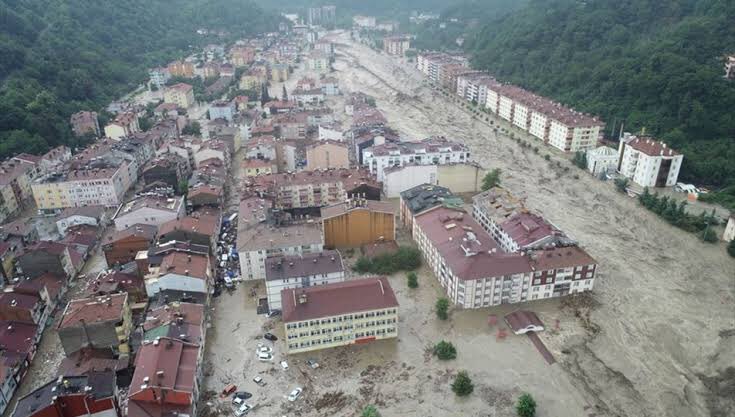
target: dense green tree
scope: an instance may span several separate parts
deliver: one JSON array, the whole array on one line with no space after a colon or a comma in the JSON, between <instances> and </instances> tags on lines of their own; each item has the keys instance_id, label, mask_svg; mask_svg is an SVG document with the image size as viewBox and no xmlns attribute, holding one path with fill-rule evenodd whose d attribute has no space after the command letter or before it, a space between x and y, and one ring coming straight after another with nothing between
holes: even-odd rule
<instances>
[{"instance_id":1,"label":"dense green tree","mask_svg":"<svg viewBox=\"0 0 735 417\"><path fill-rule=\"evenodd\" d=\"M448 320L448 309L450 304L448 299L444 297L440 297L436 302L435 306L436 310L437 317L442 320Z\"/></svg>"},{"instance_id":2,"label":"dense green tree","mask_svg":"<svg viewBox=\"0 0 735 417\"><path fill-rule=\"evenodd\" d=\"M107 122L101 111L108 103L146 81L148 68L163 65L173 59L180 58L205 44L224 42L276 28L279 19L275 13L264 11L250 0L220 0L213 2L202 0L127 0L123 2L104 2L84 0L67 0L60 2L25 0L0 2L0 131L0 159L18 152L42 152L53 146L64 144L78 147L86 141L73 137L69 124L70 115L82 109L98 110L101 126ZM226 31L224 37L198 35L195 29L201 27Z\"/></svg>"},{"instance_id":3,"label":"dense green tree","mask_svg":"<svg viewBox=\"0 0 735 417\"><path fill-rule=\"evenodd\" d=\"M520 396L516 405L516 411L519 417L534 417L536 410L536 402L529 393L525 393Z\"/></svg>"},{"instance_id":4,"label":"dense green tree","mask_svg":"<svg viewBox=\"0 0 735 417\"><path fill-rule=\"evenodd\" d=\"M495 168L484 176L481 189L484 191L486 191L492 188L500 185L500 179L501 171L499 168Z\"/></svg>"},{"instance_id":5,"label":"dense green tree","mask_svg":"<svg viewBox=\"0 0 735 417\"><path fill-rule=\"evenodd\" d=\"M183 128L181 133L185 135L200 136L201 136L201 127L200 123L196 121L193 121L189 123Z\"/></svg>"},{"instance_id":6,"label":"dense green tree","mask_svg":"<svg viewBox=\"0 0 735 417\"><path fill-rule=\"evenodd\" d=\"M418 283L418 278L417 274L413 271L410 271L407 275L407 285L408 287L413 289L418 288L419 284Z\"/></svg>"},{"instance_id":7,"label":"dense green tree","mask_svg":"<svg viewBox=\"0 0 735 417\"><path fill-rule=\"evenodd\" d=\"M368 405L362 410L361 417L380 417L380 414L377 409L374 405Z\"/></svg>"},{"instance_id":8,"label":"dense green tree","mask_svg":"<svg viewBox=\"0 0 735 417\"><path fill-rule=\"evenodd\" d=\"M460 371L457 375L454 381L451 385L453 392L458 396L467 396L471 394L474 390L474 386L467 372L465 371Z\"/></svg>"},{"instance_id":9,"label":"dense green tree","mask_svg":"<svg viewBox=\"0 0 735 417\"><path fill-rule=\"evenodd\" d=\"M399 271L409 271L417 269L421 264L421 253L415 247L402 246L395 252L381 255L371 258L363 257L359 258L353 267L354 270L361 273L371 273L383 275L389 275Z\"/></svg>"},{"instance_id":10,"label":"dense green tree","mask_svg":"<svg viewBox=\"0 0 735 417\"><path fill-rule=\"evenodd\" d=\"M442 340L434 346L433 350L433 354L441 360L448 360L455 359L457 355L456 349L452 343Z\"/></svg>"}]
</instances>

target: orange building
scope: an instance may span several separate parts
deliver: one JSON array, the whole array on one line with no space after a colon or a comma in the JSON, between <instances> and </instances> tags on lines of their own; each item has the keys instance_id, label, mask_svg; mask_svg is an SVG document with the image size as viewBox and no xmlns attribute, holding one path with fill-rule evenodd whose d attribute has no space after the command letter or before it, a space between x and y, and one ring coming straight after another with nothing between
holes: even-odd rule
<instances>
[{"instance_id":1,"label":"orange building","mask_svg":"<svg viewBox=\"0 0 735 417\"><path fill-rule=\"evenodd\" d=\"M380 241L395 241L395 213L392 205L386 202L357 199L343 203L321 208L321 215L323 224L324 248L352 248Z\"/></svg>"},{"instance_id":2,"label":"orange building","mask_svg":"<svg viewBox=\"0 0 735 417\"><path fill-rule=\"evenodd\" d=\"M188 62L179 60L181 61L174 61L168 64L167 68L170 74L175 77L193 78L195 74L194 73L194 66L192 62Z\"/></svg>"}]
</instances>

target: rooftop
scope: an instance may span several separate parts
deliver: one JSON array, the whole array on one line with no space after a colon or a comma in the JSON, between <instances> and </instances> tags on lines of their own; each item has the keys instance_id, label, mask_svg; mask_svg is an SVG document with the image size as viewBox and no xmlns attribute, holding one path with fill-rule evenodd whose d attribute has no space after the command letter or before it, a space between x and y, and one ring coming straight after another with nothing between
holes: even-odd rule
<instances>
[{"instance_id":1,"label":"rooftop","mask_svg":"<svg viewBox=\"0 0 735 417\"><path fill-rule=\"evenodd\" d=\"M381 212L391 214L395 214L395 209L391 203L385 201L361 200L353 200L321 208L321 218L324 220L342 215L352 211L363 210L367 210L373 212Z\"/></svg>"},{"instance_id":2,"label":"rooftop","mask_svg":"<svg viewBox=\"0 0 735 417\"><path fill-rule=\"evenodd\" d=\"M443 137L430 137L417 142L410 142L406 141L398 142L387 142L381 145L377 145L368 149L374 156L394 155L405 155L450 152L468 152L469 148L465 145L455 141L451 141Z\"/></svg>"},{"instance_id":3,"label":"rooftop","mask_svg":"<svg viewBox=\"0 0 735 417\"><path fill-rule=\"evenodd\" d=\"M117 217L123 216L131 212L146 208L150 208L172 212L178 212L183 202L183 197L176 197L170 198L159 196L142 196L124 204Z\"/></svg>"},{"instance_id":4,"label":"rooftop","mask_svg":"<svg viewBox=\"0 0 735 417\"><path fill-rule=\"evenodd\" d=\"M288 289L281 292L283 311L283 321L287 323L360 312L399 307L398 301L386 277L368 278L304 288L296 289Z\"/></svg>"},{"instance_id":5,"label":"rooftop","mask_svg":"<svg viewBox=\"0 0 735 417\"><path fill-rule=\"evenodd\" d=\"M26 417L34 414L58 401L59 397L64 397L68 395L77 395L84 392L88 395L97 400L114 396L116 391L116 381L115 372L90 372L89 375L73 376L64 375L56 378L21 398L19 400L13 413L13 417Z\"/></svg>"},{"instance_id":6,"label":"rooftop","mask_svg":"<svg viewBox=\"0 0 735 417\"><path fill-rule=\"evenodd\" d=\"M453 204L461 207L462 201L459 197L454 196L452 192L447 188L429 184L422 184L404 191L400 193L402 199L411 213L416 214L432 207L444 204Z\"/></svg>"},{"instance_id":7,"label":"rooftop","mask_svg":"<svg viewBox=\"0 0 735 417\"><path fill-rule=\"evenodd\" d=\"M198 351L199 349L197 345L192 344L169 338L161 338L160 340L149 343L144 343L141 347L136 358L135 370L130 387L129 400L132 404L135 394L154 386L159 389L180 391L192 393L195 385Z\"/></svg>"},{"instance_id":8,"label":"rooftop","mask_svg":"<svg viewBox=\"0 0 735 417\"><path fill-rule=\"evenodd\" d=\"M340 253L334 249L322 252L300 255L278 257L274 257L266 259L266 281L281 280L291 278L295 278L340 272L344 271L344 267Z\"/></svg>"},{"instance_id":9,"label":"rooftop","mask_svg":"<svg viewBox=\"0 0 735 417\"><path fill-rule=\"evenodd\" d=\"M114 242L125 239L131 237L141 237L147 240L152 241L156 238L158 228L154 225L140 224L135 224L130 227L123 230L117 231L112 235L108 238L110 242Z\"/></svg>"},{"instance_id":10,"label":"rooftop","mask_svg":"<svg viewBox=\"0 0 735 417\"><path fill-rule=\"evenodd\" d=\"M60 329L70 327L75 327L83 323L88 324L97 322L114 321L116 322L122 320L125 307L127 303L127 294L123 293L96 297L86 298L73 300L68 303L58 327Z\"/></svg>"},{"instance_id":11,"label":"rooftop","mask_svg":"<svg viewBox=\"0 0 735 417\"><path fill-rule=\"evenodd\" d=\"M168 89L173 90L177 90L185 93L194 89L191 85L184 83L178 83L168 87Z\"/></svg>"},{"instance_id":12,"label":"rooftop","mask_svg":"<svg viewBox=\"0 0 735 417\"><path fill-rule=\"evenodd\" d=\"M526 212L521 212L514 215L501 223L500 226L519 246L523 247L534 243L546 238L557 236L563 236L562 232L539 215Z\"/></svg>"},{"instance_id":13,"label":"rooftop","mask_svg":"<svg viewBox=\"0 0 735 417\"><path fill-rule=\"evenodd\" d=\"M56 217L56 221L75 216L87 217L94 218L99 220L105 212L105 207L96 205L89 206L73 207L66 208L59 214Z\"/></svg>"},{"instance_id":14,"label":"rooftop","mask_svg":"<svg viewBox=\"0 0 735 417\"><path fill-rule=\"evenodd\" d=\"M649 156L675 156L680 154L671 148L665 143L654 139L650 137L634 137L633 139L627 142L627 145Z\"/></svg>"},{"instance_id":15,"label":"rooftop","mask_svg":"<svg viewBox=\"0 0 735 417\"><path fill-rule=\"evenodd\" d=\"M165 255L162 261L158 272L162 276L168 274L173 274L184 275L202 279L208 279L209 273L208 266L209 268L208 256L199 254L191 254L175 251Z\"/></svg>"},{"instance_id":16,"label":"rooftop","mask_svg":"<svg viewBox=\"0 0 735 417\"><path fill-rule=\"evenodd\" d=\"M211 215L199 215L197 216L187 216L180 219L167 222L161 225L158 230L159 237L163 237L167 234L178 230L197 233L208 236L215 236L218 231L219 216Z\"/></svg>"},{"instance_id":17,"label":"rooftop","mask_svg":"<svg viewBox=\"0 0 735 417\"><path fill-rule=\"evenodd\" d=\"M523 200L518 198L505 189L500 187L494 187L490 189L474 196L473 199L473 204L480 209L491 219L497 223L500 223L513 216L518 213L527 212Z\"/></svg>"}]
</instances>

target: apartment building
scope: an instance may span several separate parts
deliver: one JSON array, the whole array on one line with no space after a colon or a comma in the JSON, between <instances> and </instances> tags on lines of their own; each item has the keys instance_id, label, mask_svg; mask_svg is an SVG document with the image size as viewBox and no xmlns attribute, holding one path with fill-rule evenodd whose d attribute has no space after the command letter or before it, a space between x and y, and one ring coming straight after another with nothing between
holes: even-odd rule
<instances>
[{"instance_id":1,"label":"apartment building","mask_svg":"<svg viewBox=\"0 0 735 417\"><path fill-rule=\"evenodd\" d=\"M125 229L120 230L109 236L102 242L102 248L108 266L121 265L134 261L137 253L141 251L146 251L155 244L157 233L157 226L144 224L135 224Z\"/></svg>"},{"instance_id":2,"label":"apartment building","mask_svg":"<svg viewBox=\"0 0 735 417\"><path fill-rule=\"evenodd\" d=\"M345 275L345 269L342 258L339 252L335 250L298 255L274 257L266 259L265 280L267 291L268 306L270 311L282 309L281 292L288 289L295 289L330 284L344 281Z\"/></svg>"},{"instance_id":3,"label":"apartment building","mask_svg":"<svg viewBox=\"0 0 735 417\"><path fill-rule=\"evenodd\" d=\"M323 72L327 72L331 69L329 56L321 51L315 50L310 53L306 58L306 71L312 71L321 73Z\"/></svg>"},{"instance_id":4,"label":"apartment building","mask_svg":"<svg viewBox=\"0 0 735 417\"><path fill-rule=\"evenodd\" d=\"M640 187L671 187L677 183L679 173L683 160L683 155L672 149L665 143L649 137L639 137L626 133L620 142L618 152L619 156L618 171Z\"/></svg>"},{"instance_id":5,"label":"apartment building","mask_svg":"<svg viewBox=\"0 0 735 417\"><path fill-rule=\"evenodd\" d=\"M98 297L77 299L69 302L65 309L58 327L58 333L63 349L67 356L86 348L103 349L111 349L113 353L125 356L130 354L129 338L133 326L131 312L128 303L128 293L121 293Z\"/></svg>"},{"instance_id":6,"label":"apartment building","mask_svg":"<svg viewBox=\"0 0 735 417\"><path fill-rule=\"evenodd\" d=\"M159 226L167 222L178 219L184 216L185 212L185 205L182 196L169 198L160 196L141 196L124 204L118 211L114 219L115 226L116 230L121 231L138 224L144 224L148 225Z\"/></svg>"},{"instance_id":7,"label":"apartment building","mask_svg":"<svg viewBox=\"0 0 735 417\"><path fill-rule=\"evenodd\" d=\"M587 168L590 173L596 176L609 173L616 172L619 158L618 152L614 149L606 146L601 146L586 152Z\"/></svg>"},{"instance_id":8,"label":"apartment building","mask_svg":"<svg viewBox=\"0 0 735 417\"><path fill-rule=\"evenodd\" d=\"M98 120L98 116L96 112L84 111L76 112L71 116L70 121L73 133L77 136L82 136L89 134L99 137L101 132Z\"/></svg>"},{"instance_id":9,"label":"apartment building","mask_svg":"<svg viewBox=\"0 0 735 417\"><path fill-rule=\"evenodd\" d=\"M385 196L389 198L398 198L402 192L423 184L439 185L448 188L454 193L478 192L482 185L482 180L485 174L485 170L475 162L442 165L408 165L386 168L383 183Z\"/></svg>"},{"instance_id":10,"label":"apartment building","mask_svg":"<svg viewBox=\"0 0 735 417\"><path fill-rule=\"evenodd\" d=\"M234 101L220 100L216 100L210 105L209 112L209 120L223 119L232 122L234 116L237 112L235 103Z\"/></svg>"},{"instance_id":11,"label":"apartment building","mask_svg":"<svg viewBox=\"0 0 735 417\"><path fill-rule=\"evenodd\" d=\"M53 210L71 207L79 207L93 205L100 205L108 207L118 206L122 201L125 193L130 185L130 181L127 161L119 161L119 165L103 163L95 164L76 169L54 172L38 179L31 186L34 199L39 210Z\"/></svg>"},{"instance_id":12,"label":"apartment building","mask_svg":"<svg viewBox=\"0 0 735 417\"><path fill-rule=\"evenodd\" d=\"M194 105L195 101L194 93L191 85L183 83L179 83L165 88L164 93L164 102L175 104L182 109L186 109Z\"/></svg>"},{"instance_id":13,"label":"apartment building","mask_svg":"<svg viewBox=\"0 0 735 417\"><path fill-rule=\"evenodd\" d=\"M350 164L348 152L348 145L340 141L324 140L311 145L306 148L306 157L307 165L306 169L311 171L320 170L325 170L335 168L349 168Z\"/></svg>"},{"instance_id":14,"label":"apartment building","mask_svg":"<svg viewBox=\"0 0 735 417\"><path fill-rule=\"evenodd\" d=\"M121 415L119 393L117 387L115 371L91 371L84 375L63 375L54 378L50 381L19 399L12 414L13 417L115 417Z\"/></svg>"},{"instance_id":15,"label":"apartment building","mask_svg":"<svg viewBox=\"0 0 735 417\"><path fill-rule=\"evenodd\" d=\"M42 170L40 166L40 162L34 162L42 158L29 155L26 157L17 156L9 160L0 163L0 222L15 214L24 207L33 194L31 184L41 174ZM34 161L30 161L33 156Z\"/></svg>"},{"instance_id":16,"label":"apartment building","mask_svg":"<svg viewBox=\"0 0 735 417\"><path fill-rule=\"evenodd\" d=\"M386 277L368 278L304 288L283 290L281 294L283 311L282 315L288 352L290 354L356 344L364 344L379 340L395 338L398 336L398 311L399 303Z\"/></svg>"},{"instance_id":17,"label":"apartment building","mask_svg":"<svg viewBox=\"0 0 735 417\"><path fill-rule=\"evenodd\" d=\"M418 185L400 193L399 216L402 225L410 231L413 231L413 221L415 216L435 206L443 205L460 207L463 203L461 198L454 196L450 189L428 183Z\"/></svg>"},{"instance_id":18,"label":"apartment building","mask_svg":"<svg viewBox=\"0 0 735 417\"><path fill-rule=\"evenodd\" d=\"M230 59L232 64L236 67L244 67L252 63L255 59L256 52L254 48L243 46L236 46L230 49Z\"/></svg>"},{"instance_id":19,"label":"apartment building","mask_svg":"<svg viewBox=\"0 0 735 417\"><path fill-rule=\"evenodd\" d=\"M406 52L410 49L411 38L408 36L388 36L383 38L383 49L387 54L391 55L400 56L404 56Z\"/></svg>"},{"instance_id":20,"label":"apartment building","mask_svg":"<svg viewBox=\"0 0 735 417\"><path fill-rule=\"evenodd\" d=\"M470 158L469 148L465 145L458 142L451 141L443 137L434 137L415 142L384 143L362 151L362 163L369 168L371 174L375 175L378 181L384 181L386 168L413 164L418 165L438 165L469 162Z\"/></svg>"},{"instance_id":21,"label":"apartment building","mask_svg":"<svg viewBox=\"0 0 735 417\"><path fill-rule=\"evenodd\" d=\"M302 171L294 173L285 173L262 175L251 179L249 190L261 196L268 196L274 199L276 208L289 210L298 209L316 208L343 202L352 197L357 196L373 200L380 200L381 184L375 180L367 171L355 168L343 168L320 171Z\"/></svg>"},{"instance_id":22,"label":"apartment building","mask_svg":"<svg viewBox=\"0 0 735 417\"><path fill-rule=\"evenodd\" d=\"M459 69L456 67L468 67L468 60L464 57L456 55L451 55L444 53L423 53L417 55L417 69L426 75L430 81L437 83L441 83L443 78L446 80L447 78L446 74L448 66L455 66L454 72ZM458 76L461 74L455 74Z\"/></svg>"},{"instance_id":23,"label":"apartment building","mask_svg":"<svg viewBox=\"0 0 735 417\"><path fill-rule=\"evenodd\" d=\"M457 81L456 94L461 97L471 102L477 103L484 106L487 101L488 87L492 88L498 86L499 84L493 77L485 73L478 71L459 75L458 74Z\"/></svg>"},{"instance_id":24,"label":"apartment building","mask_svg":"<svg viewBox=\"0 0 735 417\"><path fill-rule=\"evenodd\" d=\"M179 251L172 251L162 256L160 264L154 265L147 252L139 252L136 256L136 262L149 261L148 270L144 277L146 292L150 298L162 291L174 291L191 293L208 294L210 283L214 277L208 254L190 253Z\"/></svg>"},{"instance_id":25,"label":"apartment building","mask_svg":"<svg viewBox=\"0 0 735 417\"><path fill-rule=\"evenodd\" d=\"M264 279L266 275L266 259L286 255L303 255L323 251L323 238L321 230L313 220L294 221L287 213L272 211L272 203L268 200L253 197L241 201L239 209L238 222L237 248L241 271L241 275L244 280Z\"/></svg>"},{"instance_id":26,"label":"apartment building","mask_svg":"<svg viewBox=\"0 0 735 417\"><path fill-rule=\"evenodd\" d=\"M166 83L170 80L171 75L167 68L163 67L157 67L149 70L149 85L155 87L160 90L164 88Z\"/></svg>"},{"instance_id":27,"label":"apartment building","mask_svg":"<svg viewBox=\"0 0 735 417\"><path fill-rule=\"evenodd\" d=\"M123 138L134 134L140 132L139 122L137 114L134 112L124 112L117 115L113 121L104 127L105 136L114 140L119 140Z\"/></svg>"},{"instance_id":28,"label":"apartment building","mask_svg":"<svg viewBox=\"0 0 735 417\"><path fill-rule=\"evenodd\" d=\"M437 206L418 215L413 224L413 236L429 267L433 271L452 303L461 308L478 308L561 296L592 290L597 262L577 246L547 248L525 252L505 253L482 227L463 210Z\"/></svg>"},{"instance_id":29,"label":"apartment building","mask_svg":"<svg viewBox=\"0 0 735 417\"><path fill-rule=\"evenodd\" d=\"M195 72L194 63L180 60L178 61L174 61L168 64L167 68L169 75L175 77L192 78L195 76Z\"/></svg>"},{"instance_id":30,"label":"apartment building","mask_svg":"<svg viewBox=\"0 0 735 417\"><path fill-rule=\"evenodd\" d=\"M330 5L326 5L328 6L313 7L307 8L307 24L310 26L333 26L336 22L336 6Z\"/></svg>"}]
</instances>

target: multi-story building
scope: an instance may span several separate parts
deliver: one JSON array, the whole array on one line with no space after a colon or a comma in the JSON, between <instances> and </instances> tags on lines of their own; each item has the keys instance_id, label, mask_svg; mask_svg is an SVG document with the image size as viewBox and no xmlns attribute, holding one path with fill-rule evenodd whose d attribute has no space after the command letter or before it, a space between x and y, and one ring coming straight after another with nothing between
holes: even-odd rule
<instances>
[{"instance_id":1,"label":"multi-story building","mask_svg":"<svg viewBox=\"0 0 735 417\"><path fill-rule=\"evenodd\" d=\"M371 243L395 240L395 213L391 203L361 199L352 199L348 201L321 208L322 229L324 234L324 245L328 248L354 248Z\"/></svg>"},{"instance_id":2,"label":"multi-story building","mask_svg":"<svg viewBox=\"0 0 735 417\"><path fill-rule=\"evenodd\" d=\"M168 64L167 69L169 74L174 77L193 78L195 75L195 71L194 64L191 62L179 60L180 61L174 61Z\"/></svg>"},{"instance_id":3,"label":"multi-story building","mask_svg":"<svg viewBox=\"0 0 735 417\"><path fill-rule=\"evenodd\" d=\"M464 211L438 206L416 216L413 226L413 236L429 267L434 273L452 303L461 308L478 308L562 296L592 290L596 271L596 261L578 246L545 248L536 251L504 253L487 232Z\"/></svg>"},{"instance_id":4,"label":"multi-story building","mask_svg":"<svg viewBox=\"0 0 735 417\"><path fill-rule=\"evenodd\" d=\"M51 173L36 180L31 186L36 204L39 210L53 210L71 207L80 207L90 205L100 205L108 207L118 206L122 201L125 193L130 186L130 182L127 161L118 161L119 165L115 166L105 163L89 165L82 168L68 170L64 172L60 171Z\"/></svg>"},{"instance_id":5,"label":"multi-story building","mask_svg":"<svg viewBox=\"0 0 735 417\"><path fill-rule=\"evenodd\" d=\"M349 168L350 163L347 144L340 142L329 140L324 140L313 144L306 149L307 170L313 171L318 170L325 170L335 168Z\"/></svg>"},{"instance_id":6,"label":"multi-story building","mask_svg":"<svg viewBox=\"0 0 735 417\"><path fill-rule=\"evenodd\" d=\"M374 28L376 25L376 18L373 16L355 15L357 16L353 16L353 25L360 28Z\"/></svg>"},{"instance_id":7,"label":"multi-story building","mask_svg":"<svg viewBox=\"0 0 735 417\"><path fill-rule=\"evenodd\" d=\"M726 57L725 62L725 78L728 79L735 79L735 55L730 55Z\"/></svg>"},{"instance_id":8,"label":"multi-story building","mask_svg":"<svg viewBox=\"0 0 735 417\"><path fill-rule=\"evenodd\" d=\"M41 174L42 170L39 163L30 161L30 158L17 156L9 160L0 163L0 222L15 214L25 206L32 196L32 182ZM41 159L37 157L33 159Z\"/></svg>"},{"instance_id":9,"label":"multi-story building","mask_svg":"<svg viewBox=\"0 0 735 417\"><path fill-rule=\"evenodd\" d=\"M378 181L384 181L386 168L412 164L421 165L437 165L469 162L470 158L469 148L465 145L442 137L433 137L416 142L387 143L363 150L362 157L363 164L367 166L372 174L376 175Z\"/></svg>"},{"instance_id":10,"label":"multi-story building","mask_svg":"<svg viewBox=\"0 0 735 417\"><path fill-rule=\"evenodd\" d=\"M169 221L181 218L185 213L185 206L183 201L183 197L172 197L172 198L153 196L141 196L124 204L118 211L114 219L116 230L121 231L138 224L146 224L155 226L159 226Z\"/></svg>"},{"instance_id":11,"label":"multi-story building","mask_svg":"<svg viewBox=\"0 0 735 417\"><path fill-rule=\"evenodd\" d=\"M464 57L456 55L451 55L444 53L423 53L417 55L417 69L426 75L429 80L435 83L440 83L442 78L442 74L446 72L445 67L450 66L468 67L468 60Z\"/></svg>"},{"instance_id":12,"label":"multi-story building","mask_svg":"<svg viewBox=\"0 0 735 417\"><path fill-rule=\"evenodd\" d=\"M410 45L411 39L409 36L388 36L383 38L383 49L387 54L391 55L404 56L406 52L410 49Z\"/></svg>"},{"instance_id":13,"label":"multi-story building","mask_svg":"<svg viewBox=\"0 0 735 417\"><path fill-rule=\"evenodd\" d=\"M308 8L307 13L307 22L309 26L323 26L328 27L336 25L336 6L332 5L325 5L327 6L313 7Z\"/></svg>"},{"instance_id":14,"label":"multi-story building","mask_svg":"<svg viewBox=\"0 0 735 417\"><path fill-rule=\"evenodd\" d=\"M281 292L288 289L294 289L343 282L345 277L345 268L340 253L335 250L308 254L274 257L266 259L265 280L267 291L268 306L270 311L282 309Z\"/></svg>"},{"instance_id":15,"label":"multi-story building","mask_svg":"<svg viewBox=\"0 0 735 417\"><path fill-rule=\"evenodd\" d=\"M80 111L72 115L70 119L73 133L77 136L82 136L89 134L99 137L101 132L96 112L84 111Z\"/></svg>"},{"instance_id":16,"label":"multi-story building","mask_svg":"<svg viewBox=\"0 0 735 417\"><path fill-rule=\"evenodd\" d=\"M735 214L731 214L726 225L725 231L724 232L722 238L723 241L729 242L735 239Z\"/></svg>"},{"instance_id":17,"label":"multi-story building","mask_svg":"<svg viewBox=\"0 0 735 417\"><path fill-rule=\"evenodd\" d=\"M285 82L289 77L289 65L285 64L277 63L270 66L270 80L273 82Z\"/></svg>"},{"instance_id":18,"label":"multi-story building","mask_svg":"<svg viewBox=\"0 0 735 417\"><path fill-rule=\"evenodd\" d=\"M124 137L130 136L140 131L138 116L135 112L125 112L117 115L115 119L104 128L105 136L115 140L119 140Z\"/></svg>"},{"instance_id":19,"label":"multi-story building","mask_svg":"<svg viewBox=\"0 0 735 417\"><path fill-rule=\"evenodd\" d=\"M84 375L61 375L19 399L13 412L12 417L118 417L121 413L116 378L116 373L112 371L90 371Z\"/></svg>"},{"instance_id":20,"label":"multi-story building","mask_svg":"<svg viewBox=\"0 0 735 417\"><path fill-rule=\"evenodd\" d=\"M66 236L67 232L67 229L79 225L87 225L95 227L103 226L108 219L103 206L82 206L65 209L55 217L55 222L57 230L62 237Z\"/></svg>"},{"instance_id":21,"label":"multi-story building","mask_svg":"<svg viewBox=\"0 0 735 417\"><path fill-rule=\"evenodd\" d=\"M304 352L335 347L369 343L378 340L394 338L398 336L398 301L386 277L353 280L344 282L281 291L283 318L288 354Z\"/></svg>"},{"instance_id":22,"label":"multi-story building","mask_svg":"<svg viewBox=\"0 0 735 417\"><path fill-rule=\"evenodd\" d=\"M250 64L255 60L255 56L256 52L254 48L242 46L234 46L230 51L230 59L232 64L236 67L244 67Z\"/></svg>"},{"instance_id":23,"label":"multi-story building","mask_svg":"<svg viewBox=\"0 0 735 417\"><path fill-rule=\"evenodd\" d=\"M321 72L328 72L330 69L330 59L328 55L320 51L315 50L308 55L306 59L306 68L308 71Z\"/></svg>"},{"instance_id":24,"label":"multi-story building","mask_svg":"<svg viewBox=\"0 0 735 417\"><path fill-rule=\"evenodd\" d=\"M312 220L297 222L290 220L288 216L271 210L271 203L267 200L256 198L250 198L242 201L240 205L238 220L237 248L241 269L241 275L244 280L264 279L266 275L266 259L286 255L303 255L323 251L323 238L322 233L317 224Z\"/></svg>"},{"instance_id":25,"label":"multi-story building","mask_svg":"<svg viewBox=\"0 0 735 417\"><path fill-rule=\"evenodd\" d=\"M641 187L670 187L676 184L683 159L683 155L672 149L665 143L649 137L638 137L626 133L620 142L618 152L619 158L618 171L633 182Z\"/></svg>"},{"instance_id":26,"label":"multi-story building","mask_svg":"<svg viewBox=\"0 0 735 417\"><path fill-rule=\"evenodd\" d=\"M16 264L24 276L33 279L47 273L53 273L68 278L75 277L76 271L72 257L73 255L68 246L58 242L46 241L42 241L26 248L22 254L17 257Z\"/></svg>"},{"instance_id":27,"label":"multi-story building","mask_svg":"<svg viewBox=\"0 0 735 417\"><path fill-rule=\"evenodd\" d=\"M126 356L130 354L129 339L133 324L127 293L122 293L98 297L78 299L70 301L66 307L58 326L58 335L67 356L86 348L109 349L116 354Z\"/></svg>"},{"instance_id":28,"label":"multi-story building","mask_svg":"<svg viewBox=\"0 0 735 417\"><path fill-rule=\"evenodd\" d=\"M186 192L185 186L185 182L189 177L191 173L191 168L188 160L183 158L178 153L165 153L149 162L142 171L142 179L146 186L167 186L180 193Z\"/></svg>"},{"instance_id":29,"label":"multi-story building","mask_svg":"<svg viewBox=\"0 0 735 417\"><path fill-rule=\"evenodd\" d=\"M196 416L199 391L202 375L200 355L203 346L167 337L162 337L151 342L144 342L136 356L135 368L128 396L127 417L145 417L171 415L184 416Z\"/></svg>"},{"instance_id":30,"label":"multi-story building","mask_svg":"<svg viewBox=\"0 0 735 417\"><path fill-rule=\"evenodd\" d=\"M208 294L213 273L208 254L188 253L181 251L173 251L164 255L159 265L153 265L147 252L139 252L136 256L136 262L141 262L148 260L147 272L144 277L146 292L150 298L162 291L174 291L204 294Z\"/></svg>"},{"instance_id":31,"label":"multi-story building","mask_svg":"<svg viewBox=\"0 0 735 417\"><path fill-rule=\"evenodd\" d=\"M586 152L587 168L590 173L596 176L609 173L615 172L617 168L619 157L618 153L615 149L605 146L601 146Z\"/></svg>"},{"instance_id":32,"label":"multi-story building","mask_svg":"<svg viewBox=\"0 0 735 417\"><path fill-rule=\"evenodd\" d=\"M188 216L167 222L161 225L158 230L158 234L159 242L164 243L171 241L179 241L208 246L214 253L215 245L215 240L218 235L220 227L220 217L218 212L208 213L202 213L197 211Z\"/></svg>"},{"instance_id":33,"label":"multi-story building","mask_svg":"<svg viewBox=\"0 0 735 417\"><path fill-rule=\"evenodd\" d=\"M343 168L323 171L302 171L294 173L285 173L266 175L262 175L252 179L251 191L259 195L274 199L276 208L283 209L299 209L316 208L343 202L352 197L361 197L379 201L381 186L367 171L355 168L349 169Z\"/></svg>"},{"instance_id":34,"label":"multi-story building","mask_svg":"<svg viewBox=\"0 0 735 417\"><path fill-rule=\"evenodd\" d=\"M415 216L431 208L441 205L460 207L463 203L461 198L456 196L447 188L426 183L414 187L400 193L399 212L399 216L402 226L412 232L413 228L413 223Z\"/></svg>"},{"instance_id":35,"label":"multi-story building","mask_svg":"<svg viewBox=\"0 0 735 417\"><path fill-rule=\"evenodd\" d=\"M486 171L476 163L457 163L444 165L408 165L385 168L385 177L383 181L384 193L388 198L398 198L402 192L423 184L437 185L445 187L456 193L479 192Z\"/></svg>"},{"instance_id":36,"label":"multi-story building","mask_svg":"<svg viewBox=\"0 0 735 417\"><path fill-rule=\"evenodd\" d=\"M192 85L183 83L179 83L165 88L164 93L164 101L168 103L172 103L185 110L195 104L195 99Z\"/></svg>"},{"instance_id":37,"label":"multi-story building","mask_svg":"<svg viewBox=\"0 0 735 417\"><path fill-rule=\"evenodd\" d=\"M232 122L233 116L237 113L235 103L232 101L222 100L218 100L211 103L209 110L209 116L210 120L221 119L227 120L228 122Z\"/></svg>"},{"instance_id":38,"label":"multi-story building","mask_svg":"<svg viewBox=\"0 0 735 417\"><path fill-rule=\"evenodd\" d=\"M171 74L167 68L163 67L157 67L149 70L149 85L154 86L159 90L163 89L170 78Z\"/></svg>"}]
</instances>

